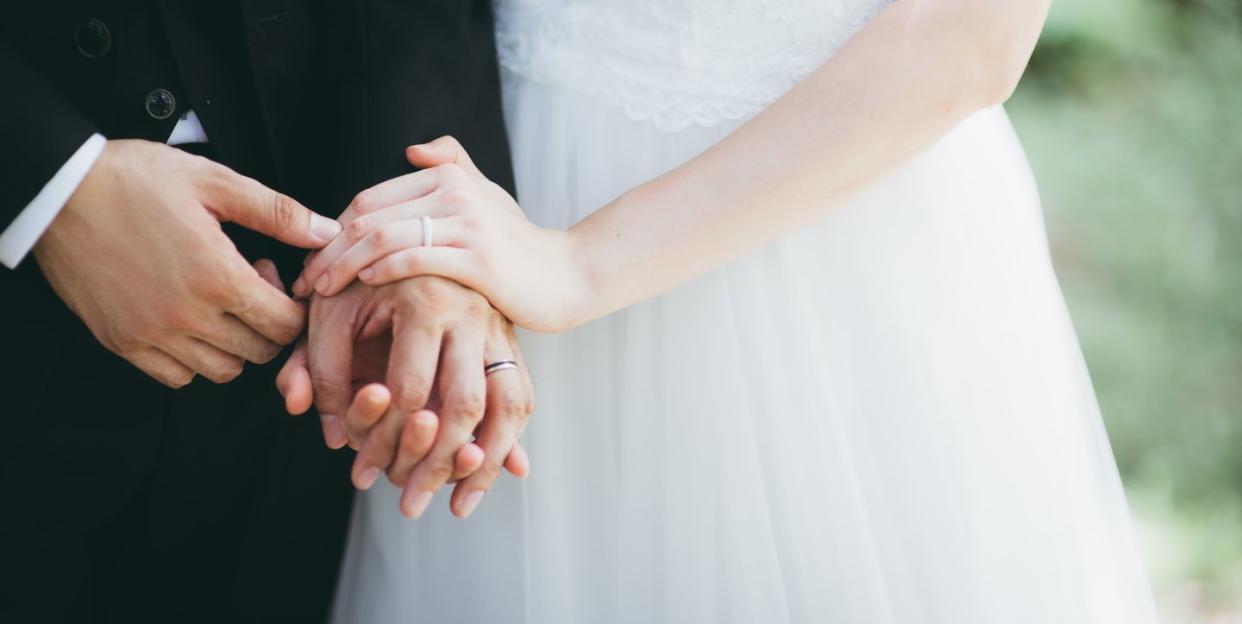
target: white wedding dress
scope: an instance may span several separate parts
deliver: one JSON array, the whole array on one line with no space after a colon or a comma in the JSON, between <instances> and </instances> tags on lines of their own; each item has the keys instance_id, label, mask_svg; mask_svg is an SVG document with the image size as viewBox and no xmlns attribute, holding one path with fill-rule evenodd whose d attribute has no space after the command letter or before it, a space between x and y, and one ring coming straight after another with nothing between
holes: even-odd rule
<instances>
[{"instance_id":1,"label":"white wedding dress","mask_svg":"<svg viewBox=\"0 0 1242 624\"><path fill-rule=\"evenodd\" d=\"M420 522L398 515L398 491L384 482L358 498L333 615L335 622L624 623L944 623L1139 624L1156 621L1117 472L1074 333L1051 266L1035 184L1006 114L998 107L978 113L860 197L809 227L662 296L561 335L521 335L539 404L525 436L534 470L524 483L505 476L468 521L451 518L443 493ZM624 191L677 166L727 135L817 67L888 3L884 0L595 0L515 0L496 3L506 113L521 205L538 224L564 229Z\"/></svg>"}]
</instances>

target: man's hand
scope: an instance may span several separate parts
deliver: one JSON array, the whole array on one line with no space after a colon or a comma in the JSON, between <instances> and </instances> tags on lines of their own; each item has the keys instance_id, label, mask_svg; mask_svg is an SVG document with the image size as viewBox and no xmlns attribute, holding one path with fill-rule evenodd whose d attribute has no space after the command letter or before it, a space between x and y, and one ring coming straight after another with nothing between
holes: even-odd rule
<instances>
[{"instance_id":1,"label":"man's hand","mask_svg":"<svg viewBox=\"0 0 1242 624\"><path fill-rule=\"evenodd\" d=\"M161 144L128 140L112 141L35 248L35 258L52 287L103 345L169 387L185 386L197 372L216 382L227 382L241 373L243 361L266 362L300 334L303 322L303 309L246 262L219 226L227 220L302 248L321 248L340 230L337 222L315 214L293 200L216 163Z\"/></svg>"},{"instance_id":2,"label":"man's hand","mask_svg":"<svg viewBox=\"0 0 1242 624\"><path fill-rule=\"evenodd\" d=\"M533 391L524 366L484 376L484 363L511 359L521 362L511 324L496 312L481 295L442 278L428 276L377 287L356 283L335 297L313 297L311 305L308 352L298 347L277 380L290 412L299 413L309 407L313 379L314 400L320 411L327 443L338 448L347 442L359 451L352 471L355 485L366 490L384 471L394 484L405 487L400 510L412 518L422 514L435 491L454 478L460 478L450 505L456 515L469 516L504 467L521 477L528 469L526 456L517 442L533 408ZM471 459L474 435L483 457Z\"/></svg>"}]
</instances>

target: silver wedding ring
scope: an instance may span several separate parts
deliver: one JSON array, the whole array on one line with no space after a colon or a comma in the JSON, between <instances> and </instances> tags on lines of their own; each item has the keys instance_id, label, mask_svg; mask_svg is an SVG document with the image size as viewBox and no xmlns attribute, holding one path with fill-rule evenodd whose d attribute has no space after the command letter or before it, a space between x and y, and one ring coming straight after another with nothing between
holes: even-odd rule
<instances>
[{"instance_id":1,"label":"silver wedding ring","mask_svg":"<svg viewBox=\"0 0 1242 624\"><path fill-rule=\"evenodd\" d=\"M512 360L504 360L485 365L484 370L485 376L501 370L518 368L517 362Z\"/></svg>"},{"instance_id":2,"label":"silver wedding ring","mask_svg":"<svg viewBox=\"0 0 1242 624\"><path fill-rule=\"evenodd\" d=\"M422 246L429 247L433 245L433 230L432 219L428 216L421 216L422 234Z\"/></svg>"}]
</instances>

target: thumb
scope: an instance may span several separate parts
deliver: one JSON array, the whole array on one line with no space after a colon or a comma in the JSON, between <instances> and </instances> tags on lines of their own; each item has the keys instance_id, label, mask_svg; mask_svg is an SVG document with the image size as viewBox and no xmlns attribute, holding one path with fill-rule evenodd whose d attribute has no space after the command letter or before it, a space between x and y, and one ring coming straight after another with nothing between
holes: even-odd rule
<instances>
[{"instance_id":1,"label":"thumb","mask_svg":"<svg viewBox=\"0 0 1242 624\"><path fill-rule=\"evenodd\" d=\"M521 443L515 443L513 448L505 459L504 466L509 472L518 478L525 478L529 473L530 469L529 458L527 453Z\"/></svg>"},{"instance_id":2,"label":"thumb","mask_svg":"<svg viewBox=\"0 0 1242 624\"><path fill-rule=\"evenodd\" d=\"M423 169L449 163L455 163L473 174L482 175L462 145L453 136L444 136L430 142L411 146L406 149L406 156L411 165Z\"/></svg>"},{"instance_id":3,"label":"thumb","mask_svg":"<svg viewBox=\"0 0 1242 624\"><path fill-rule=\"evenodd\" d=\"M307 342L304 337L297 344L288 359L279 372L276 379L277 388L285 400L287 411L293 415L301 414L309 409L313 400L313 389L307 365L308 359Z\"/></svg>"},{"instance_id":4,"label":"thumb","mask_svg":"<svg viewBox=\"0 0 1242 624\"><path fill-rule=\"evenodd\" d=\"M300 248L318 249L330 242L341 230L340 224L334 220L315 213L291 198L268 187L251 178L230 171L218 185L209 206L219 221L234 223Z\"/></svg>"}]
</instances>

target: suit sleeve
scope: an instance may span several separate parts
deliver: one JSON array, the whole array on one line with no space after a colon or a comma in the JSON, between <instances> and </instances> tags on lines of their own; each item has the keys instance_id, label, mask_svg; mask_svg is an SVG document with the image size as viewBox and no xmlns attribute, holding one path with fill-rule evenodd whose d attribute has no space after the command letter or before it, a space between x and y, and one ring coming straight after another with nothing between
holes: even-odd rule
<instances>
[{"instance_id":1,"label":"suit sleeve","mask_svg":"<svg viewBox=\"0 0 1242 624\"><path fill-rule=\"evenodd\" d=\"M98 130L17 53L6 40L0 38L0 78L3 82L0 92L0 231L6 230L61 168Z\"/></svg>"}]
</instances>

